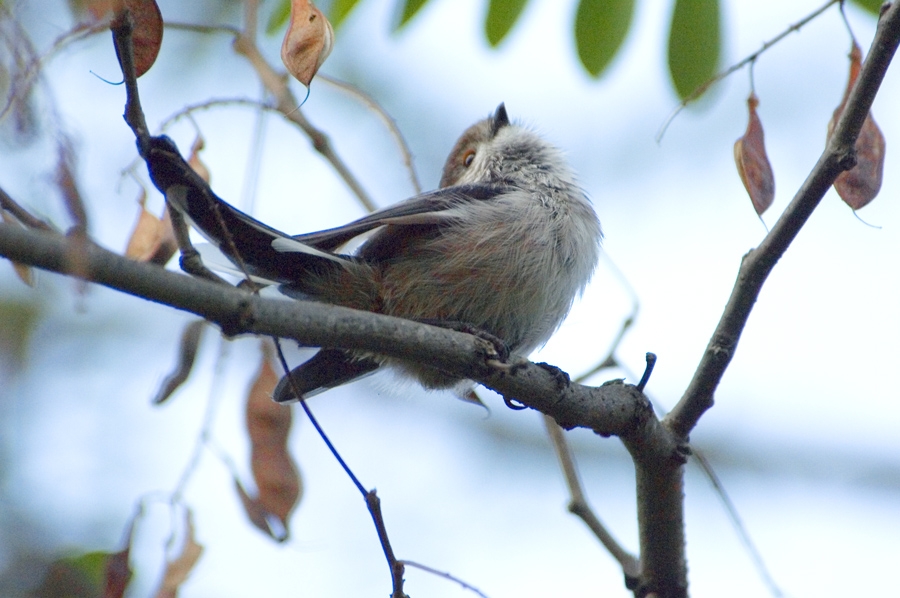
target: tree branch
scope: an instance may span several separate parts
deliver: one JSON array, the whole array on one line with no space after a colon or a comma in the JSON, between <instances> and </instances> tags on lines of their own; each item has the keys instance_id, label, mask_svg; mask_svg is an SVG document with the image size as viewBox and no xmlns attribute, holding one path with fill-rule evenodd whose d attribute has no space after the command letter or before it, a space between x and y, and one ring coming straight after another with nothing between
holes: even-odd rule
<instances>
[{"instance_id":1,"label":"tree branch","mask_svg":"<svg viewBox=\"0 0 900 598\"><path fill-rule=\"evenodd\" d=\"M493 346L475 336L397 318L320 303L262 298L242 290L172 272L155 265L136 262L94 245L89 245L84 252L83 276L87 280L142 298L196 314L218 325L226 335L257 334L293 339L304 345L365 350L438 368L452 375L472 379L495 390L507 398L524 404L553 417L565 428L586 427L604 436L642 436L637 431L648 426L659 427L649 402L634 386L616 380L594 388L563 381L547 368L524 360L511 364L496 363ZM62 235L0 223L0 255L21 263L64 274L71 274L66 237Z\"/></svg>"},{"instance_id":2,"label":"tree branch","mask_svg":"<svg viewBox=\"0 0 900 598\"><path fill-rule=\"evenodd\" d=\"M883 11L869 53L832 136L819 160L789 205L759 247L744 256L733 291L692 380L680 401L665 419L665 425L679 437L686 438L704 412L712 406L714 393L732 358L753 306L766 279L840 173L853 167L856 161L854 144L900 41L900 2L896 2Z\"/></svg>"}]
</instances>

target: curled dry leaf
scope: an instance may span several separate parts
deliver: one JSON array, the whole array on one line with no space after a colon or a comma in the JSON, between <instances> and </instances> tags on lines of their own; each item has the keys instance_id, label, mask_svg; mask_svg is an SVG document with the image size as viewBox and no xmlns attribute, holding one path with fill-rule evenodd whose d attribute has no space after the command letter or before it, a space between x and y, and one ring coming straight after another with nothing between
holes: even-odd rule
<instances>
[{"instance_id":1,"label":"curled dry leaf","mask_svg":"<svg viewBox=\"0 0 900 598\"><path fill-rule=\"evenodd\" d=\"M178 359L174 371L165 379L152 403L158 405L166 401L188 378L192 370L202 333L205 326L205 320L197 320L189 323L183 330L179 348Z\"/></svg>"},{"instance_id":2,"label":"curled dry leaf","mask_svg":"<svg viewBox=\"0 0 900 598\"><path fill-rule=\"evenodd\" d=\"M160 588L156 594L156 598L175 598L180 587L188 577L202 554L203 547L196 542L191 514L188 509L185 516L185 537L181 553L174 559L167 563Z\"/></svg>"},{"instance_id":3,"label":"curled dry leaf","mask_svg":"<svg viewBox=\"0 0 900 598\"><path fill-rule=\"evenodd\" d=\"M268 352L264 344L263 358L258 374L248 393L246 409L246 423L251 443L251 467L258 490L258 497L255 501L264 512L277 518L284 530L283 539L287 537L287 522L290 514L299 501L302 491L301 480L296 466L288 451L287 443L292 421L292 410L288 407L275 403L271 398L278 379L270 363ZM253 519L260 517L248 508L248 514L254 523L278 539L272 532L268 524L264 529Z\"/></svg>"},{"instance_id":4,"label":"curled dry leaf","mask_svg":"<svg viewBox=\"0 0 900 598\"><path fill-rule=\"evenodd\" d=\"M282 44L281 55L284 65L295 78L308 87L311 81L332 50L334 39L334 34L332 26L323 13L308 0L291 0L291 13L289 25Z\"/></svg>"},{"instance_id":5,"label":"curled dry leaf","mask_svg":"<svg viewBox=\"0 0 900 598\"><path fill-rule=\"evenodd\" d=\"M161 226L161 220L146 209L146 191L142 189L138 201L140 208L138 219L128 241L125 252L126 257L142 262L146 261L153 252L160 234Z\"/></svg>"},{"instance_id":6,"label":"curled dry leaf","mask_svg":"<svg viewBox=\"0 0 900 598\"><path fill-rule=\"evenodd\" d=\"M843 172L835 179L834 186L842 200L855 210L862 208L873 200L880 190L883 178L883 172L886 144L885 138L869 112L865 120L855 146L857 154L857 163L852 169ZM858 77L861 67L861 51L858 45L854 42L850 55L850 74L843 98L829 123L827 137L830 138L839 119L844 112L849 95Z\"/></svg>"},{"instance_id":7,"label":"curled dry leaf","mask_svg":"<svg viewBox=\"0 0 900 598\"><path fill-rule=\"evenodd\" d=\"M34 287L34 278L32 269L28 266L17 262L11 262L15 272L22 282L31 287ZM15 216L5 210L0 209L0 215L3 221L10 224L16 224L24 227Z\"/></svg>"},{"instance_id":8,"label":"curled dry leaf","mask_svg":"<svg viewBox=\"0 0 900 598\"><path fill-rule=\"evenodd\" d=\"M140 208L138 219L128 241L125 252L125 256L136 261L155 263L159 265L165 265L178 249L171 220L167 206L164 210L162 219L157 217L146 209L146 191L142 190L138 201Z\"/></svg>"},{"instance_id":9,"label":"curled dry leaf","mask_svg":"<svg viewBox=\"0 0 900 598\"><path fill-rule=\"evenodd\" d=\"M741 179L750 197L756 213L760 216L770 207L774 199L775 188L773 172L765 150L764 139L764 134L761 122L756 111L759 102L757 97L752 92L747 101L748 105L749 117L747 128L743 136L736 141L734 147L734 158Z\"/></svg>"},{"instance_id":10,"label":"curled dry leaf","mask_svg":"<svg viewBox=\"0 0 900 598\"><path fill-rule=\"evenodd\" d=\"M155 0L125 0L125 3L131 12L134 24L133 44L136 76L140 77L150 69L156 60L161 46L163 35L163 19Z\"/></svg>"},{"instance_id":11,"label":"curled dry leaf","mask_svg":"<svg viewBox=\"0 0 900 598\"><path fill-rule=\"evenodd\" d=\"M110 13L119 16L125 8L130 12L133 24L133 35L132 40L135 70L137 78L141 76L151 68L157 57L161 46L163 35L163 22L161 13L155 0L88 0L87 9L92 16L98 21L104 19Z\"/></svg>"}]
</instances>

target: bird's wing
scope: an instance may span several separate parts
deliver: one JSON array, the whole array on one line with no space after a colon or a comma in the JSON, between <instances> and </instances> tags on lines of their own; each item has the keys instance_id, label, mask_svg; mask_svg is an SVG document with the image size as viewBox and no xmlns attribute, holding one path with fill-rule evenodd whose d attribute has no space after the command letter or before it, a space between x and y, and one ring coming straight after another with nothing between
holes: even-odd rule
<instances>
[{"instance_id":1,"label":"bird's wing","mask_svg":"<svg viewBox=\"0 0 900 598\"><path fill-rule=\"evenodd\" d=\"M282 283L290 283L302 279L312 269L319 270L347 265L355 258L333 253L337 248L358 236L381 227L390 226L393 234L385 235L363 255L370 260L388 256L394 239L432 233L436 226L459 217L460 211L466 204L476 201L490 201L505 191L503 186L484 184L459 185L421 194L337 228L293 236L288 235L253 218L219 198L204 180L195 173L183 158L174 143L166 136L150 137L149 144L141 149L154 183L165 195L171 206L182 214L239 269L256 277Z\"/></svg>"},{"instance_id":2,"label":"bird's wing","mask_svg":"<svg viewBox=\"0 0 900 598\"><path fill-rule=\"evenodd\" d=\"M492 199L502 192L502 187L484 184L457 186L423 193L339 227L320 231L292 236L291 239L304 245L331 252L356 237L385 225L420 225L439 224L455 217L455 209L468 202ZM282 251L290 251L290 242L279 241Z\"/></svg>"}]
</instances>

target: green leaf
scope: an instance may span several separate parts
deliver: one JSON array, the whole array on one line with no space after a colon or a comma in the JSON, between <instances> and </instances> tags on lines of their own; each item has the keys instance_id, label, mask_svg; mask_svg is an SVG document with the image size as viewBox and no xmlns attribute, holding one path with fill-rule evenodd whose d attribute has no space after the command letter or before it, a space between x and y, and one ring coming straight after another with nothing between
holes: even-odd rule
<instances>
[{"instance_id":1,"label":"green leaf","mask_svg":"<svg viewBox=\"0 0 900 598\"><path fill-rule=\"evenodd\" d=\"M404 5L401 14L400 21L394 30L398 30L401 28L418 13L421 8L425 5L428 0L404 0Z\"/></svg>"},{"instance_id":2,"label":"green leaf","mask_svg":"<svg viewBox=\"0 0 900 598\"><path fill-rule=\"evenodd\" d=\"M266 24L265 33L268 35L273 35L286 25L290 15L290 0L278 0L278 2L273 9Z\"/></svg>"},{"instance_id":3,"label":"green leaf","mask_svg":"<svg viewBox=\"0 0 900 598\"><path fill-rule=\"evenodd\" d=\"M884 0L851 0L853 3L874 15L877 16L880 14L880 9L884 2Z\"/></svg>"},{"instance_id":4,"label":"green leaf","mask_svg":"<svg viewBox=\"0 0 900 598\"><path fill-rule=\"evenodd\" d=\"M330 21L336 30L353 8L357 5L359 0L334 0L332 3L330 13Z\"/></svg>"},{"instance_id":5,"label":"green leaf","mask_svg":"<svg viewBox=\"0 0 900 598\"><path fill-rule=\"evenodd\" d=\"M490 0L485 23L485 33L488 41L491 46L496 47L510 31L520 16L528 0Z\"/></svg>"},{"instance_id":6,"label":"green leaf","mask_svg":"<svg viewBox=\"0 0 900 598\"><path fill-rule=\"evenodd\" d=\"M715 75L720 60L720 12L718 0L676 0L672 18L668 44L668 63L670 75L678 95L682 99L687 98L699 87Z\"/></svg>"},{"instance_id":7,"label":"green leaf","mask_svg":"<svg viewBox=\"0 0 900 598\"><path fill-rule=\"evenodd\" d=\"M575 42L581 63L592 76L597 77L604 71L613 59L621 46L630 28L634 9L634 0L581 0L575 16Z\"/></svg>"}]
</instances>

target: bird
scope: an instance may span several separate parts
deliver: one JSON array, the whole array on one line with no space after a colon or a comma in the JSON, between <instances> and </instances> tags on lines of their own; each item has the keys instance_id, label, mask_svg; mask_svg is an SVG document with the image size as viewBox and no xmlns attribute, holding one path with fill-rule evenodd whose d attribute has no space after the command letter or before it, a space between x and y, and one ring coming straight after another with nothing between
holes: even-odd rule
<instances>
[{"instance_id":1,"label":"bird","mask_svg":"<svg viewBox=\"0 0 900 598\"><path fill-rule=\"evenodd\" d=\"M289 298L318 301L487 335L500 341L511 356L525 357L551 337L591 278L599 258L603 235L597 214L560 150L526 125L510 120L503 102L487 117L470 126L457 140L444 165L438 190L422 193L337 228L296 235L285 234L245 214L218 197L187 165L173 141L165 136L149 137L138 145L154 183L164 194L170 208L180 213L226 257L256 281L274 285ZM462 395L473 383L439 369L372 353L325 347L284 377L273 392L274 401L285 403L301 400L390 366L428 389L455 389ZM372 233L353 254L338 252L349 240Z\"/></svg>"}]
</instances>

